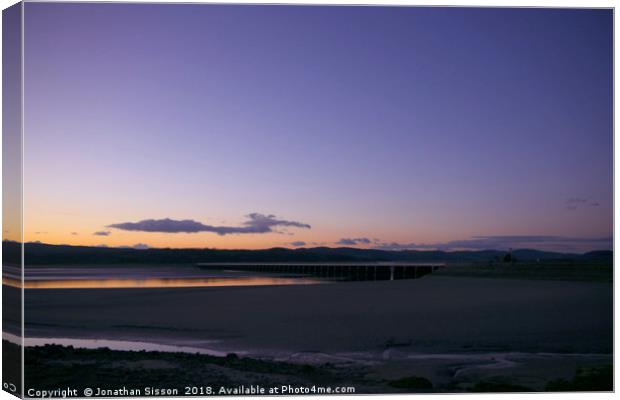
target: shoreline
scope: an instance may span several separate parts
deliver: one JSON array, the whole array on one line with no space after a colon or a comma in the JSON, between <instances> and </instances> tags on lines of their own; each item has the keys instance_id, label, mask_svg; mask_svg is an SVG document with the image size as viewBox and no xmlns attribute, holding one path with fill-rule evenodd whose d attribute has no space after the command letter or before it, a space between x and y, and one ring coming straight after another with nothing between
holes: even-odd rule
<instances>
[{"instance_id":1,"label":"shoreline","mask_svg":"<svg viewBox=\"0 0 620 400\"><path fill-rule=\"evenodd\" d=\"M26 347L27 389L38 390L54 389L58 383L57 377L62 375L69 388L80 391L92 387L114 390L120 387L136 388L147 385L179 390L208 382L209 387L263 386L268 387L288 385L302 387L317 385L324 387L352 387L357 394L385 393L452 392L526 392L568 390L609 391L612 387L612 369L613 355L543 354L532 355L513 353L420 355L416 358L385 360L368 364L323 362L317 363L258 359L230 353L224 356L153 351L127 351L105 349L85 349L54 345ZM535 372L540 373L536 379L530 376Z\"/></svg>"},{"instance_id":2,"label":"shoreline","mask_svg":"<svg viewBox=\"0 0 620 400\"><path fill-rule=\"evenodd\" d=\"M61 337L31 337L24 338L25 348L52 346L72 347L76 349L91 350L98 350L107 349L113 351L146 352L193 354L206 355L216 357L224 357L231 354L258 359L306 363L310 361L312 364L312 357L305 357L313 354L327 358L348 360L350 362L363 364L392 359L438 360L489 359L500 359L504 357L538 357L577 358L581 357L604 358L613 356L613 353L576 353L572 352L516 351L463 350L447 352L435 352L405 351L406 346L389 347L384 350L336 353L329 354L316 351L301 351L288 354L280 353L259 356L255 351L229 349L225 351L221 351L203 347L195 347L179 345L171 345L160 342L151 342L140 340L97 338L88 339ZM3 333L2 340L20 346L19 337L11 334ZM208 340L202 342L207 344Z\"/></svg>"}]
</instances>

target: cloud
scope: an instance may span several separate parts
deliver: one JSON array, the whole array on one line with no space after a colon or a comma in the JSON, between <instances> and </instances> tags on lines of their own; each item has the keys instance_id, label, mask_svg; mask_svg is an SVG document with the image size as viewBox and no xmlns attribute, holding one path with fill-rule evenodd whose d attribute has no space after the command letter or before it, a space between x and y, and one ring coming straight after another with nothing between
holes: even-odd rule
<instances>
[{"instance_id":1,"label":"cloud","mask_svg":"<svg viewBox=\"0 0 620 400\"><path fill-rule=\"evenodd\" d=\"M364 244L368 244L372 243L372 241L365 237L361 237L363 238L343 238L339 240L336 244L343 245L353 245Z\"/></svg>"},{"instance_id":2,"label":"cloud","mask_svg":"<svg viewBox=\"0 0 620 400\"><path fill-rule=\"evenodd\" d=\"M132 246L122 245L123 246L119 246L116 248L123 249L127 249L142 250L146 250L150 248L148 245L141 243L139 243Z\"/></svg>"},{"instance_id":3,"label":"cloud","mask_svg":"<svg viewBox=\"0 0 620 400\"><path fill-rule=\"evenodd\" d=\"M306 246L306 242L302 241L294 241L289 243L289 245L296 247Z\"/></svg>"},{"instance_id":4,"label":"cloud","mask_svg":"<svg viewBox=\"0 0 620 400\"><path fill-rule=\"evenodd\" d=\"M596 201L587 198L575 197L571 197L566 200L566 205L567 209L572 211L577 209L581 206L597 207L600 206L600 203Z\"/></svg>"},{"instance_id":5,"label":"cloud","mask_svg":"<svg viewBox=\"0 0 620 400\"><path fill-rule=\"evenodd\" d=\"M433 250L437 249L437 244L428 244L408 243L386 242L379 242L374 248L378 250L396 251L411 250Z\"/></svg>"},{"instance_id":6,"label":"cloud","mask_svg":"<svg viewBox=\"0 0 620 400\"><path fill-rule=\"evenodd\" d=\"M96 231L98 232L94 232L93 235L100 236L108 236L112 233L108 231Z\"/></svg>"},{"instance_id":7,"label":"cloud","mask_svg":"<svg viewBox=\"0 0 620 400\"><path fill-rule=\"evenodd\" d=\"M583 252L592 250L611 249L613 242L613 237L605 237L585 238L543 235L501 235L497 236L475 236L469 239L427 244L413 243L381 243L374 248L384 250L441 250L445 251L464 250L496 250L521 249L526 248L551 251L572 252Z\"/></svg>"},{"instance_id":8,"label":"cloud","mask_svg":"<svg viewBox=\"0 0 620 400\"><path fill-rule=\"evenodd\" d=\"M279 227L290 227L310 229L310 225L304 223L275 218L275 215L266 215L258 213L253 213L246 216L247 220L240 226L218 226L208 225L192 220L155 219L151 219L134 222L127 222L108 225L107 228L112 228L129 231L155 232L168 233L187 233L210 232L216 233L220 235L235 234L260 234L264 233L277 232L274 228Z\"/></svg>"},{"instance_id":9,"label":"cloud","mask_svg":"<svg viewBox=\"0 0 620 400\"><path fill-rule=\"evenodd\" d=\"M76 232L71 232L71 235L78 235L78 233Z\"/></svg>"}]
</instances>

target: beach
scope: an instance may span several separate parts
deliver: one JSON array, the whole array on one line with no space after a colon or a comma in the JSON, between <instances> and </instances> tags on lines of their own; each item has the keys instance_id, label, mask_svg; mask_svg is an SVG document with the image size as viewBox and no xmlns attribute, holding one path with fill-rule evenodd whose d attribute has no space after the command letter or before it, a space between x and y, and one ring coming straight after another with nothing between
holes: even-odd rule
<instances>
[{"instance_id":1,"label":"beach","mask_svg":"<svg viewBox=\"0 0 620 400\"><path fill-rule=\"evenodd\" d=\"M533 390L542 390L549 381L556 379L570 380L578 367L612 364L612 286L611 282L565 281L456 277L437 274L414 280L349 282L302 286L288 286L133 289L72 289L26 290L26 337L46 338L110 339L199 348L219 354L234 353L248 358L319 366L324 364L364 368L364 377L380 380L398 379L410 375L423 377L438 385L497 380L507 380Z\"/></svg>"}]
</instances>

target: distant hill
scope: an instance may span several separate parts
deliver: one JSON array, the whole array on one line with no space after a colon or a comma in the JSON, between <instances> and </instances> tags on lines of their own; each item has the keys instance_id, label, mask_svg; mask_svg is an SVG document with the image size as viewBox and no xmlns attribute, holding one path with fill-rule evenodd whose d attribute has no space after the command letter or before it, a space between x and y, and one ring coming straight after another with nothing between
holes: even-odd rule
<instances>
[{"instance_id":1,"label":"distant hill","mask_svg":"<svg viewBox=\"0 0 620 400\"><path fill-rule=\"evenodd\" d=\"M53 245L38 243L25 243L25 265L60 264L90 264L155 263L165 264L211 262L332 262L373 261L444 262L453 263L476 262L487 262L503 256L506 252L495 250L471 251L417 251L413 250L393 251L341 247L337 248L323 247L294 249L276 248L257 250L193 249L152 249L140 250L129 248L113 248L59 245ZM515 258L522 261L545 260L576 260L613 261L613 251L599 251L587 253L582 255L550 252L526 249L519 249L512 252ZM3 257L5 261L21 259L21 248L18 242L3 241Z\"/></svg>"}]
</instances>

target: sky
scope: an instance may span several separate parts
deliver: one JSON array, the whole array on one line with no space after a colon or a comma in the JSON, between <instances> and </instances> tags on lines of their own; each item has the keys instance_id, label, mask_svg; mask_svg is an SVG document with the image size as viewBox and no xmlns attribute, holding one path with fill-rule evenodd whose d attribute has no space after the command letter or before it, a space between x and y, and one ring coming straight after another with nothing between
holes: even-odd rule
<instances>
[{"instance_id":1,"label":"sky","mask_svg":"<svg viewBox=\"0 0 620 400\"><path fill-rule=\"evenodd\" d=\"M22 163L21 154L21 123L22 119L21 106L21 74L22 70L21 59L21 5L14 5L2 11L2 35L3 39L2 52L3 63L2 70L2 112L3 116L2 123L2 166L3 170L2 185L3 237L13 240L21 240L22 232L21 207L22 203L21 188Z\"/></svg>"},{"instance_id":2,"label":"sky","mask_svg":"<svg viewBox=\"0 0 620 400\"><path fill-rule=\"evenodd\" d=\"M24 131L24 240L44 243L152 247L247 248L329 246L394 249L535 248L576 252L611 248L613 219L612 10L441 8L158 4L73 4L33 2L25 4Z\"/></svg>"}]
</instances>

